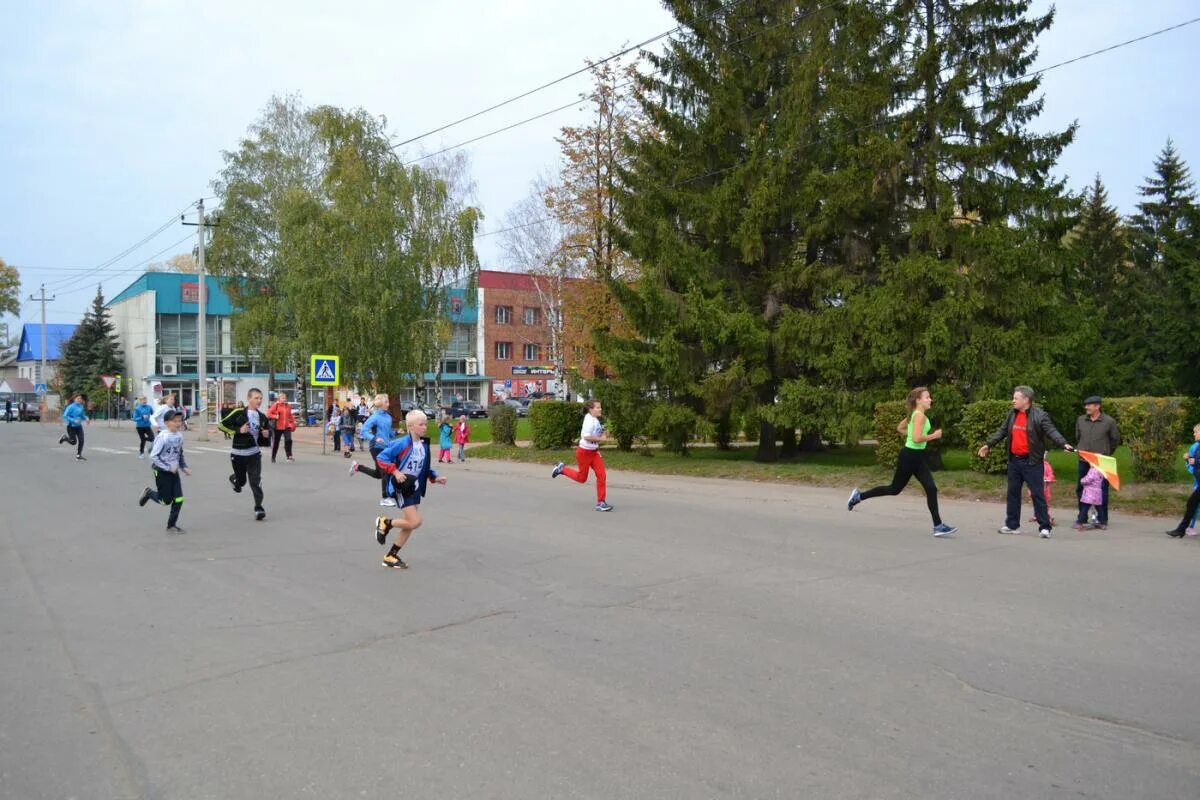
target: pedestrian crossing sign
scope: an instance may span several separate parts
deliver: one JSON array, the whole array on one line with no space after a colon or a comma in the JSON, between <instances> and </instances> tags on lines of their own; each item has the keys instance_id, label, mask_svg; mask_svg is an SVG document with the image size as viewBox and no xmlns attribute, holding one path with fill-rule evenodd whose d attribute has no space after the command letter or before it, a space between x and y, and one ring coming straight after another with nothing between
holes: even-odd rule
<instances>
[{"instance_id":1,"label":"pedestrian crossing sign","mask_svg":"<svg viewBox=\"0 0 1200 800\"><path fill-rule=\"evenodd\" d=\"M334 355L312 355L310 362L310 386L339 386L339 357Z\"/></svg>"}]
</instances>

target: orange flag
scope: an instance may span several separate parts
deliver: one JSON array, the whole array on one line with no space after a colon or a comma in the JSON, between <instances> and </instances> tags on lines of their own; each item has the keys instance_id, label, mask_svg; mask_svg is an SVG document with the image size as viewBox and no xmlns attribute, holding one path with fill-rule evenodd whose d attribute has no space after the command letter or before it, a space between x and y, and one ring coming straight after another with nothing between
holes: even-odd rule
<instances>
[{"instance_id":1,"label":"orange flag","mask_svg":"<svg viewBox=\"0 0 1200 800\"><path fill-rule=\"evenodd\" d=\"M1115 491L1120 489L1120 480L1117 466L1117 462L1114 457L1086 451L1077 451L1078 455L1098 470L1108 481Z\"/></svg>"}]
</instances>

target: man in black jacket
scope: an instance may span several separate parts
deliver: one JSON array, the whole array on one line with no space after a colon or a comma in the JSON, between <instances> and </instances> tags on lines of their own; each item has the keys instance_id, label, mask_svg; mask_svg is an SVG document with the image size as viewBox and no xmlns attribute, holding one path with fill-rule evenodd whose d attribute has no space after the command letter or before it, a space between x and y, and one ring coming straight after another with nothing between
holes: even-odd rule
<instances>
[{"instance_id":1,"label":"man in black jacket","mask_svg":"<svg viewBox=\"0 0 1200 800\"><path fill-rule=\"evenodd\" d=\"M1069 451L1074 451L1057 429L1049 415L1043 410L1033 406L1034 390L1024 385L1015 387L1012 400L1012 408L999 430L990 436L978 452L979 458L985 458L992 446L1008 438L1008 480L1005 524L998 531L1003 534L1015 534L1020 532L1022 483L1029 487L1041 538L1050 539L1052 526L1044 492L1043 472L1047 438L1055 445Z\"/></svg>"},{"instance_id":2,"label":"man in black jacket","mask_svg":"<svg viewBox=\"0 0 1200 800\"><path fill-rule=\"evenodd\" d=\"M266 416L259 410L263 397L261 390L252 387L248 392L246 408L234 408L218 425L219 429L232 437L231 459L233 472L229 477L234 493L240 493L248 481L255 501L254 513L256 520L263 521L267 515L263 506L263 492L261 486L261 447L270 446L270 435L266 423Z\"/></svg>"}]
</instances>

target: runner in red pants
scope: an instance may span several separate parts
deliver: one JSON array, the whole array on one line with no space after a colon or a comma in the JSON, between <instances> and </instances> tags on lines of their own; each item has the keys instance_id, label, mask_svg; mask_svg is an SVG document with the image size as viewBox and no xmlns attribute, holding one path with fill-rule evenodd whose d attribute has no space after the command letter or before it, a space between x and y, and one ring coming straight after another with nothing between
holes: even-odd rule
<instances>
[{"instance_id":1,"label":"runner in red pants","mask_svg":"<svg viewBox=\"0 0 1200 800\"><path fill-rule=\"evenodd\" d=\"M552 478L564 475L579 483L585 483L590 469L595 472L597 499L595 510L607 512L613 509L606 501L606 472L602 457L599 451L599 443L607 437L607 433L600 421L602 409L600 400L592 399L586 403L587 413L583 421L579 446L576 452L578 469L566 468L563 462L558 463L552 472Z\"/></svg>"}]
</instances>

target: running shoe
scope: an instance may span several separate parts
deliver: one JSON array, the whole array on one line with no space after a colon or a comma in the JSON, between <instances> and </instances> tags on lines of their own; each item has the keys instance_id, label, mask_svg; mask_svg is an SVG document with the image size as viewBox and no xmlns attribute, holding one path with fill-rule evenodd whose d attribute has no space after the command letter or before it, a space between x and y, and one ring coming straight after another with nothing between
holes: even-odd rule
<instances>
[{"instance_id":1,"label":"running shoe","mask_svg":"<svg viewBox=\"0 0 1200 800\"><path fill-rule=\"evenodd\" d=\"M78 454L75 456L75 460L80 461L86 461L87 459L81 455Z\"/></svg>"},{"instance_id":2,"label":"running shoe","mask_svg":"<svg viewBox=\"0 0 1200 800\"><path fill-rule=\"evenodd\" d=\"M1172 537L1177 538L1183 538L1186 534L1185 530L1173 529L1165 532L1166 534Z\"/></svg>"},{"instance_id":3,"label":"running shoe","mask_svg":"<svg viewBox=\"0 0 1200 800\"><path fill-rule=\"evenodd\" d=\"M407 569L408 565L397 556L386 555L381 563L384 567L395 569Z\"/></svg>"},{"instance_id":4,"label":"running shoe","mask_svg":"<svg viewBox=\"0 0 1200 800\"><path fill-rule=\"evenodd\" d=\"M145 454L143 453L139 453L139 457L138 455L139 460L144 460L145 456Z\"/></svg>"},{"instance_id":5,"label":"running shoe","mask_svg":"<svg viewBox=\"0 0 1200 800\"><path fill-rule=\"evenodd\" d=\"M352 476L358 472L360 465L358 461L353 461L349 467L348 471L348 475Z\"/></svg>"},{"instance_id":6,"label":"running shoe","mask_svg":"<svg viewBox=\"0 0 1200 800\"><path fill-rule=\"evenodd\" d=\"M260 507L255 507L255 518L257 521L261 521L265 520L266 516L265 508Z\"/></svg>"},{"instance_id":7,"label":"running shoe","mask_svg":"<svg viewBox=\"0 0 1200 800\"><path fill-rule=\"evenodd\" d=\"M613 510L613 507L605 501L601 501L596 504L595 511L606 512Z\"/></svg>"},{"instance_id":8,"label":"running shoe","mask_svg":"<svg viewBox=\"0 0 1200 800\"><path fill-rule=\"evenodd\" d=\"M382 507L396 507L397 503L394 499L389 497L389 498L382 498L379 504Z\"/></svg>"},{"instance_id":9,"label":"running shoe","mask_svg":"<svg viewBox=\"0 0 1200 800\"><path fill-rule=\"evenodd\" d=\"M955 527L950 526L944 523L941 523L933 528L933 537L945 537L950 536L956 533L958 529Z\"/></svg>"},{"instance_id":10,"label":"running shoe","mask_svg":"<svg viewBox=\"0 0 1200 800\"><path fill-rule=\"evenodd\" d=\"M1039 532L1040 538L1045 539L1050 539L1052 534L1050 528L1042 528Z\"/></svg>"},{"instance_id":11,"label":"running shoe","mask_svg":"<svg viewBox=\"0 0 1200 800\"><path fill-rule=\"evenodd\" d=\"M565 462L560 462L553 468L551 477L556 478L562 473L565 467Z\"/></svg>"},{"instance_id":12,"label":"running shoe","mask_svg":"<svg viewBox=\"0 0 1200 800\"><path fill-rule=\"evenodd\" d=\"M139 506L144 507L151 497L152 491L148 486L144 490L138 502Z\"/></svg>"},{"instance_id":13,"label":"running shoe","mask_svg":"<svg viewBox=\"0 0 1200 800\"><path fill-rule=\"evenodd\" d=\"M847 507L849 511L853 511L854 507L862 501L860 490L856 487L851 493L848 500Z\"/></svg>"},{"instance_id":14,"label":"running shoe","mask_svg":"<svg viewBox=\"0 0 1200 800\"><path fill-rule=\"evenodd\" d=\"M242 491L242 487L237 484L236 477L231 474L228 478L232 488L235 493L239 493Z\"/></svg>"},{"instance_id":15,"label":"running shoe","mask_svg":"<svg viewBox=\"0 0 1200 800\"><path fill-rule=\"evenodd\" d=\"M1197 536L1197 529L1194 527L1188 527L1185 531L1185 536L1193 537Z\"/></svg>"},{"instance_id":16,"label":"running shoe","mask_svg":"<svg viewBox=\"0 0 1200 800\"><path fill-rule=\"evenodd\" d=\"M171 526L167 527L166 532L170 534L183 534L187 532L180 527L176 526Z\"/></svg>"},{"instance_id":17,"label":"running shoe","mask_svg":"<svg viewBox=\"0 0 1200 800\"><path fill-rule=\"evenodd\" d=\"M1005 525L998 529L998 532L1002 534L1019 534L1020 530L1019 526L1015 528L1010 528L1006 525Z\"/></svg>"},{"instance_id":18,"label":"running shoe","mask_svg":"<svg viewBox=\"0 0 1200 800\"><path fill-rule=\"evenodd\" d=\"M387 533L390 529L391 525L389 518L380 516L376 518L375 529L375 534L378 544L382 545L386 544Z\"/></svg>"}]
</instances>

